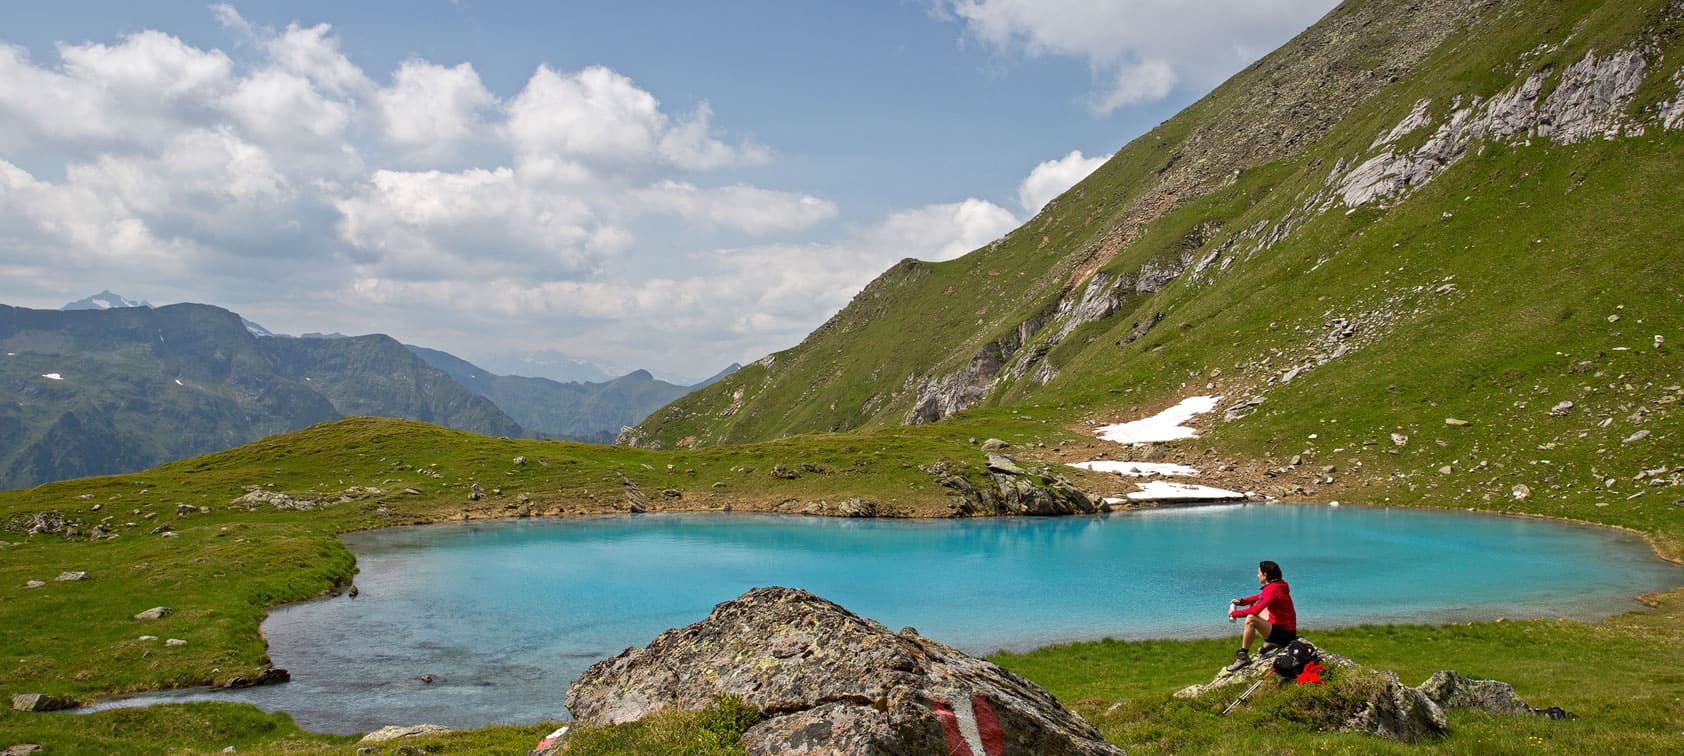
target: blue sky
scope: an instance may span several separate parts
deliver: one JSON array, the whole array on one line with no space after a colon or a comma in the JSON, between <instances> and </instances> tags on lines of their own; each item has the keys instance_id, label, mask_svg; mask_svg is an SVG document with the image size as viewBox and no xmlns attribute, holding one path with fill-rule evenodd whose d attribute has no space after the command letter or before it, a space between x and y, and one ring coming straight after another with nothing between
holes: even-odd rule
<instances>
[{"instance_id":1,"label":"blue sky","mask_svg":"<svg viewBox=\"0 0 1684 756\"><path fill-rule=\"evenodd\" d=\"M276 331L382 332L479 361L526 351L560 352L619 372L640 367L683 381L793 345L898 258L949 259L1000 236L1125 143L1326 13L1332 0L968 0L696 3L458 2L121 3L64 1L0 6L0 303L51 308L104 288L157 304L188 300L228 306Z\"/></svg>"}]
</instances>

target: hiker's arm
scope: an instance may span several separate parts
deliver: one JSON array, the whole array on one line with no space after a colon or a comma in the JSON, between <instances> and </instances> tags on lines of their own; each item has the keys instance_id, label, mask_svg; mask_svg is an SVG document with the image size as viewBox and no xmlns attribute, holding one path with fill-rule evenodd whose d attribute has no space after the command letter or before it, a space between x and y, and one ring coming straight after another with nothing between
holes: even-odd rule
<instances>
[{"instance_id":1,"label":"hiker's arm","mask_svg":"<svg viewBox=\"0 0 1684 756\"><path fill-rule=\"evenodd\" d=\"M1234 604L1241 607L1250 607L1231 610L1230 616L1236 618L1258 613L1267 605L1266 602L1258 603L1263 594L1262 593L1248 597L1235 600Z\"/></svg>"}]
</instances>

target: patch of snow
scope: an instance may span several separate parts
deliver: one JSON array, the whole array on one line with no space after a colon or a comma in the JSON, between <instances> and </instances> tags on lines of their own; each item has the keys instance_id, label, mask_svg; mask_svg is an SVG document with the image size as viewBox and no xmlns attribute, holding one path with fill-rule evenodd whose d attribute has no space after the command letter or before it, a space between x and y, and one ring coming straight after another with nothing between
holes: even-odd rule
<instances>
[{"instance_id":1,"label":"patch of snow","mask_svg":"<svg viewBox=\"0 0 1684 756\"><path fill-rule=\"evenodd\" d=\"M1196 396L1188 398L1155 416L1140 420L1099 427L1095 433L1099 438L1117 443L1141 444L1190 438L1196 438L1198 434L1194 429L1181 425L1197 415L1212 410L1221 398L1214 396Z\"/></svg>"},{"instance_id":2,"label":"patch of snow","mask_svg":"<svg viewBox=\"0 0 1684 756\"><path fill-rule=\"evenodd\" d=\"M179 386L184 386L184 383L178 378L174 380L175 384Z\"/></svg>"},{"instance_id":3,"label":"patch of snow","mask_svg":"<svg viewBox=\"0 0 1684 756\"><path fill-rule=\"evenodd\" d=\"M1188 466L1170 463L1131 462L1121 461L1101 460L1075 463L1070 466L1100 472L1109 472L1125 475L1142 477L1155 475L1176 476L1194 476L1199 473L1196 469Z\"/></svg>"},{"instance_id":4,"label":"patch of snow","mask_svg":"<svg viewBox=\"0 0 1684 756\"><path fill-rule=\"evenodd\" d=\"M1247 494L1212 487L1162 481L1150 481L1139 485L1139 490L1128 494L1128 499L1136 501L1200 501L1223 500L1242 500L1247 498Z\"/></svg>"},{"instance_id":5,"label":"patch of snow","mask_svg":"<svg viewBox=\"0 0 1684 756\"><path fill-rule=\"evenodd\" d=\"M52 380L62 381L64 379L60 373L53 372L55 373L50 373L42 374L41 377Z\"/></svg>"}]
</instances>

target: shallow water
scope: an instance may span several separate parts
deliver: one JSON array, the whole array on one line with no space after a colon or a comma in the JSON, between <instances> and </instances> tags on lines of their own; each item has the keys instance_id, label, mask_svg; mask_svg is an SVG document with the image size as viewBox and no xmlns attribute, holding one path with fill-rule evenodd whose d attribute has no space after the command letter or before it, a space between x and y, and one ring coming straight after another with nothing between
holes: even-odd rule
<instances>
[{"instance_id":1,"label":"shallow water","mask_svg":"<svg viewBox=\"0 0 1684 756\"><path fill-rule=\"evenodd\" d=\"M264 626L274 662L294 674L289 684L237 691L149 696L112 705L203 699L247 701L292 714L302 726L318 731L363 732L386 724L427 722L457 727L563 719L565 687L590 663L704 617L713 605L761 585L802 587L895 629L909 625L930 637L976 654L1081 639L1216 636L1235 632L1223 615L1228 598L1255 593L1255 562L1276 559L1291 584L1302 632L1357 623L1435 622L1540 616L1594 619L1639 607L1634 595L1684 584L1684 569L1658 560L1640 538L1616 531L1533 519L1400 509L1250 504L1164 509L1092 517L921 521L861 520L733 514L653 515L397 528L345 536L359 563L359 595L278 608Z\"/></svg>"}]
</instances>

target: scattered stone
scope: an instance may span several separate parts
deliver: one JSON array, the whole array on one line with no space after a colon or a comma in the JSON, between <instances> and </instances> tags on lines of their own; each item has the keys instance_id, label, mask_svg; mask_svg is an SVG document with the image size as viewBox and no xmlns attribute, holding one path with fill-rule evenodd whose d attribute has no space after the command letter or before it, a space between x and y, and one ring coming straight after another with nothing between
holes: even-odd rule
<instances>
[{"instance_id":1,"label":"scattered stone","mask_svg":"<svg viewBox=\"0 0 1684 756\"><path fill-rule=\"evenodd\" d=\"M360 594L360 589L355 585L351 585L348 591L348 596L351 598L357 598Z\"/></svg>"},{"instance_id":2,"label":"scattered stone","mask_svg":"<svg viewBox=\"0 0 1684 756\"><path fill-rule=\"evenodd\" d=\"M1416 688L1440 707L1470 709L1496 714L1513 716L1528 715L1532 713L1531 707L1518 696L1511 685L1501 681L1485 679L1470 679L1452 670L1440 670Z\"/></svg>"},{"instance_id":3,"label":"scattered stone","mask_svg":"<svg viewBox=\"0 0 1684 756\"><path fill-rule=\"evenodd\" d=\"M423 493L419 490L411 487L412 488L405 488L402 492L408 495L420 495Z\"/></svg>"},{"instance_id":4,"label":"scattered stone","mask_svg":"<svg viewBox=\"0 0 1684 756\"><path fill-rule=\"evenodd\" d=\"M91 511L101 511L103 507L103 504L96 503L91 506Z\"/></svg>"},{"instance_id":5,"label":"scattered stone","mask_svg":"<svg viewBox=\"0 0 1684 756\"><path fill-rule=\"evenodd\" d=\"M45 581L37 580L28 580L25 584L25 588L38 588L46 585Z\"/></svg>"},{"instance_id":6,"label":"scattered stone","mask_svg":"<svg viewBox=\"0 0 1684 756\"><path fill-rule=\"evenodd\" d=\"M997 451L1007 449L1010 445L1002 440L997 438L989 438L982 443L982 449L986 451Z\"/></svg>"},{"instance_id":7,"label":"scattered stone","mask_svg":"<svg viewBox=\"0 0 1684 756\"><path fill-rule=\"evenodd\" d=\"M62 697L37 693L14 694L11 700L13 710L23 712L44 712L68 709L76 706L75 701Z\"/></svg>"},{"instance_id":8,"label":"scattered stone","mask_svg":"<svg viewBox=\"0 0 1684 756\"><path fill-rule=\"evenodd\" d=\"M363 745L386 742L397 739L428 735L450 733L449 729L442 726L430 724L421 724L408 726L387 726L369 733L358 741L358 745Z\"/></svg>"},{"instance_id":9,"label":"scattered stone","mask_svg":"<svg viewBox=\"0 0 1684 756\"><path fill-rule=\"evenodd\" d=\"M163 523L151 530L151 534L159 534L168 533L174 531L173 526L169 523Z\"/></svg>"},{"instance_id":10,"label":"scattered stone","mask_svg":"<svg viewBox=\"0 0 1684 756\"><path fill-rule=\"evenodd\" d=\"M662 493L665 498L675 499L682 498L682 492L677 489L668 488L670 489L664 489Z\"/></svg>"},{"instance_id":11,"label":"scattered stone","mask_svg":"<svg viewBox=\"0 0 1684 756\"><path fill-rule=\"evenodd\" d=\"M284 683L291 680L289 670L270 666L266 668L254 679L250 679L240 676L235 676L228 679L221 687L229 689L235 689Z\"/></svg>"},{"instance_id":12,"label":"scattered stone","mask_svg":"<svg viewBox=\"0 0 1684 756\"><path fill-rule=\"evenodd\" d=\"M1624 439L1621 443L1628 444L1633 443L1648 438L1650 435L1650 431L1646 430L1640 430Z\"/></svg>"},{"instance_id":13,"label":"scattered stone","mask_svg":"<svg viewBox=\"0 0 1684 756\"><path fill-rule=\"evenodd\" d=\"M435 676L429 673L420 674L417 679L423 683L430 684L436 680Z\"/></svg>"},{"instance_id":14,"label":"scattered stone","mask_svg":"<svg viewBox=\"0 0 1684 756\"><path fill-rule=\"evenodd\" d=\"M14 744L6 749L0 756L30 756L43 752L42 746L38 744Z\"/></svg>"},{"instance_id":15,"label":"scattered stone","mask_svg":"<svg viewBox=\"0 0 1684 756\"><path fill-rule=\"evenodd\" d=\"M376 754L380 754L383 750L379 748L371 746L360 747L356 752L358 756L372 756Z\"/></svg>"},{"instance_id":16,"label":"scattered stone","mask_svg":"<svg viewBox=\"0 0 1684 756\"><path fill-rule=\"evenodd\" d=\"M170 638L165 640L165 645L173 647L185 646L188 642L186 640L175 638Z\"/></svg>"},{"instance_id":17,"label":"scattered stone","mask_svg":"<svg viewBox=\"0 0 1684 756\"><path fill-rule=\"evenodd\" d=\"M161 538L175 538L179 536L179 533L172 531L159 534Z\"/></svg>"},{"instance_id":18,"label":"scattered stone","mask_svg":"<svg viewBox=\"0 0 1684 756\"><path fill-rule=\"evenodd\" d=\"M525 465L526 461L526 457L522 456L517 456L512 459L512 464L517 466L521 466Z\"/></svg>"},{"instance_id":19,"label":"scattered stone","mask_svg":"<svg viewBox=\"0 0 1684 756\"><path fill-rule=\"evenodd\" d=\"M270 506L279 511L313 511L319 508L317 501L296 499L285 493L266 490L260 487L248 486L247 493L229 502L229 506L239 506L249 511L255 510L260 506Z\"/></svg>"},{"instance_id":20,"label":"scattered stone","mask_svg":"<svg viewBox=\"0 0 1684 756\"><path fill-rule=\"evenodd\" d=\"M769 476L773 478L787 480L799 478L801 474L799 471L787 469L782 464L775 464L773 468L769 471Z\"/></svg>"},{"instance_id":21,"label":"scattered stone","mask_svg":"<svg viewBox=\"0 0 1684 756\"><path fill-rule=\"evenodd\" d=\"M198 512L198 507L184 503L177 503L176 507L177 515L180 516L185 516Z\"/></svg>"},{"instance_id":22,"label":"scattered stone","mask_svg":"<svg viewBox=\"0 0 1684 756\"><path fill-rule=\"evenodd\" d=\"M1254 396L1227 408L1224 413L1224 421L1229 422L1241 419L1253 413L1264 401L1264 397Z\"/></svg>"},{"instance_id":23,"label":"scattered stone","mask_svg":"<svg viewBox=\"0 0 1684 756\"><path fill-rule=\"evenodd\" d=\"M1573 401L1562 401L1553 406L1547 414L1558 417L1567 415L1574 406Z\"/></svg>"},{"instance_id":24,"label":"scattered stone","mask_svg":"<svg viewBox=\"0 0 1684 756\"><path fill-rule=\"evenodd\" d=\"M1526 500L1530 498L1532 493L1530 488L1523 484L1516 484L1511 491L1511 496L1516 500Z\"/></svg>"},{"instance_id":25,"label":"scattered stone","mask_svg":"<svg viewBox=\"0 0 1684 756\"><path fill-rule=\"evenodd\" d=\"M88 573L84 571L66 571L60 573L55 579L55 581L61 582L80 581L85 581L88 577Z\"/></svg>"},{"instance_id":26,"label":"scattered stone","mask_svg":"<svg viewBox=\"0 0 1684 756\"><path fill-rule=\"evenodd\" d=\"M1469 421L1467 421L1452 417L1448 417L1443 421L1446 425L1454 427L1464 427L1470 425Z\"/></svg>"},{"instance_id":27,"label":"scattered stone","mask_svg":"<svg viewBox=\"0 0 1684 756\"><path fill-rule=\"evenodd\" d=\"M173 613L173 609L166 606L158 606L134 615L134 619L140 621L148 621L160 619Z\"/></svg>"},{"instance_id":28,"label":"scattered stone","mask_svg":"<svg viewBox=\"0 0 1684 756\"><path fill-rule=\"evenodd\" d=\"M663 709L704 710L720 695L734 695L769 715L744 733L741 744L751 754L818 753L953 753L965 747L962 729L993 718L1006 753L1121 754L1090 724L1060 705L1050 694L1017 675L907 630L900 634L804 591L776 587L755 589L717 606L702 622L664 633L644 649L630 649L590 667L569 689L564 703L580 722L598 726L633 721Z\"/></svg>"},{"instance_id":29,"label":"scattered stone","mask_svg":"<svg viewBox=\"0 0 1684 756\"><path fill-rule=\"evenodd\" d=\"M1303 459L1302 455L1294 455L1289 462L1289 466L1295 467L1299 466L1303 464Z\"/></svg>"},{"instance_id":30,"label":"scattered stone","mask_svg":"<svg viewBox=\"0 0 1684 756\"><path fill-rule=\"evenodd\" d=\"M1399 433L1392 433L1390 436L1391 440L1396 447L1406 447L1409 442L1409 436Z\"/></svg>"},{"instance_id":31,"label":"scattered stone","mask_svg":"<svg viewBox=\"0 0 1684 756\"><path fill-rule=\"evenodd\" d=\"M1015 460L1006 454L987 454L987 466L990 471L1012 475L1027 475L1026 471L1016 464Z\"/></svg>"},{"instance_id":32,"label":"scattered stone","mask_svg":"<svg viewBox=\"0 0 1684 756\"><path fill-rule=\"evenodd\" d=\"M142 635L137 638L138 641L147 642L154 641L158 640L158 636L152 635Z\"/></svg>"},{"instance_id":33,"label":"scattered stone","mask_svg":"<svg viewBox=\"0 0 1684 756\"><path fill-rule=\"evenodd\" d=\"M843 517L876 517L878 511L876 503L868 499L855 497L838 502L832 502L825 500L811 502L802 510L803 514L820 516Z\"/></svg>"},{"instance_id":34,"label":"scattered stone","mask_svg":"<svg viewBox=\"0 0 1684 756\"><path fill-rule=\"evenodd\" d=\"M1446 465L1439 468L1438 471L1441 474L1448 475L1454 473L1454 469L1451 465Z\"/></svg>"}]
</instances>

